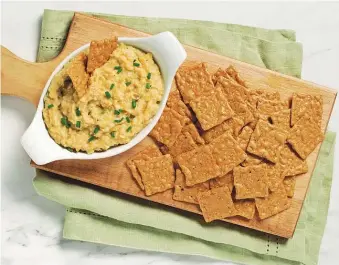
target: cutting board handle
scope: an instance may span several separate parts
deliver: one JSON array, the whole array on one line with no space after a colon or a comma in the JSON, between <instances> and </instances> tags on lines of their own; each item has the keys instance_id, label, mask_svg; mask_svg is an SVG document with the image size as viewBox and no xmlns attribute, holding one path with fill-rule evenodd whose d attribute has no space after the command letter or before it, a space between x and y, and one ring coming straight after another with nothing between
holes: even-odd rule
<instances>
[{"instance_id":1,"label":"cutting board handle","mask_svg":"<svg viewBox=\"0 0 339 265\"><path fill-rule=\"evenodd\" d=\"M47 81L53 70L58 63L58 59L49 62L43 63L33 63L22 59L18 57L6 48L1 45L1 94L4 95L17 96L25 99L37 106L43 89Z\"/></svg>"}]
</instances>

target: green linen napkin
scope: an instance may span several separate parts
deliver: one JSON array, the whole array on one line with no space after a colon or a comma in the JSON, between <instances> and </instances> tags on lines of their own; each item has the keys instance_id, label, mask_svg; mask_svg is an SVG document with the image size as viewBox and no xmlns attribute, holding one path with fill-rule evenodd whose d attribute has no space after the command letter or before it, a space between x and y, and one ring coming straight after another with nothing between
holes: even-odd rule
<instances>
[{"instance_id":1,"label":"green linen napkin","mask_svg":"<svg viewBox=\"0 0 339 265\"><path fill-rule=\"evenodd\" d=\"M332 175L335 134L329 132L326 136L296 230L293 239L287 240L230 224L220 223L205 224L200 217L163 206L114 192L87 185L38 170L34 185L39 194L69 207L65 216L64 237L67 238L149 250L206 256L219 259L251 264L316 264L323 232L326 221ZM196 46L251 63L295 76L300 76L302 55L301 45L295 42L295 35L293 31L285 30L270 30L210 22L152 18L142 18L95 14L96 15L127 26L151 33L170 30L184 43ZM73 13L74 12L46 10L44 14L38 60L43 61L51 59L61 51Z\"/></svg>"}]
</instances>

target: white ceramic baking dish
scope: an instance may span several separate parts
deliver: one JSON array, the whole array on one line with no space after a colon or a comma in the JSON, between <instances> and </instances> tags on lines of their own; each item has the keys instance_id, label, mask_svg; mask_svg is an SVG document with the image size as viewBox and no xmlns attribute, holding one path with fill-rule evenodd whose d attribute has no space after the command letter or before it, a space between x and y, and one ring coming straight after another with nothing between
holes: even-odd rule
<instances>
[{"instance_id":1,"label":"white ceramic baking dish","mask_svg":"<svg viewBox=\"0 0 339 265\"><path fill-rule=\"evenodd\" d=\"M124 37L118 38L118 41L135 47L147 52L152 53L155 60L160 68L164 83L164 94L157 113L146 127L135 136L129 143L111 148L102 152L97 152L90 154L79 152L77 153L71 152L57 144L49 135L44 123L42 113L44 104L43 99L53 78L63 67L70 59L89 47L89 43L77 49L64 59L56 68L48 80L43 90L36 113L32 122L29 127L25 132L21 139L21 143L24 149L36 164L41 165L57 160L72 159L96 159L114 156L130 149L144 139L150 132L156 124L160 117L165 107L176 71L186 58L187 55L183 47L173 34L169 32L164 32L153 36L142 38L130 38Z\"/></svg>"}]
</instances>

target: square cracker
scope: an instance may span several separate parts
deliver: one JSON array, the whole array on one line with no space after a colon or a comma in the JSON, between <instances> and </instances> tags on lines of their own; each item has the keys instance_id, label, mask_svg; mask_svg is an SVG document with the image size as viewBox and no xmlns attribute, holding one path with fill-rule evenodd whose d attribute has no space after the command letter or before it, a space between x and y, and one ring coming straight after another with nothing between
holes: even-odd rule
<instances>
[{"instance_id":1,"label":"square cracker","mask_svg":"<svg viewBox=\"0 0 339 265\"><path fill-rule=\"evenodd\" d=\"M176 75L176 83L185 103L190 103L190 101L210 92L214 89L214 86L211 77L210 73L207 71L206 64L202 63L201 64L197 64L192 67L180 67Z\"/></svg>"},{"instance_id":2,"label":"square cracker","mask_svg":"<svg viewBox=\"0 0 339 265\"><path fill-rule=\"evenodd\" d=\"M242 200L236 200L235 199L234 204L236 211L236 215L244 217L249 220L253 219L255 212L255 201L251 199L246 199Z\"/></svg>"},{"instance_id":3,"label":"square cracker","mask_svg":"<svg viewBox=\"0 0 339 265\"><path fill-rule=\"evenodd\" d=\"M238 118L234 117L231 118L214 127L209 130L205 131L202 136L205 140L206 142L210 142L214 139L226 132L230 131L234 137L238 136L240 131L244 124L242 120Z\"/></svg>"},{"instance_id":4,"label":"square cracker","mask_svg":"<svg viewBox=\"0 0 339 265\"><path fill-rule=\"evenodd\" d=\"M86 71L86 67L87 57L84 53L80 53L72 60L67 69L67 73L70 78L75 89L80 99L87 91L89 76L87 72Z\"/></svg>"},{"instance_id":5,"label":"square cracker","mask_svg":"<svg viewBox=\"0 0 339 265\"><path fill-rule=\"evenodd\" d=\"M192 186L196 184L204 182L208 180L216 177L220 175L221 173L220 167L217 164L215 159L212 154L211 147L203 145L191 151L182 154L177 157L177 161L186 178L186 186Z\"/></svg>"},{"instance_id":6,"label":"square cracker","mask_svg":"<svg viewBox=\"0 0 339 265\"><path fill-rule=\"evenodd\" d=\"M288 143L290 143L292 147L298 154L301 158L306 159L309 154L314 150L319 143L323 141L324 137L319 125L309 114L305 114L293 127L290 132L287 138Z\"/></svg>"},{"instance_id":7,"label":"square cracker","mask_svg":"<svg viewBox=\"0 0 339 265\"><path fill-rule=\"evenodd\" d=\"M280 169L284 177L285 176L291 176L300 174L308 172L308 167L307 162L303 160L291 149L289 145L285 144L281 148L279 156L279 161Z\"/></svg>"},{"instance_id":8,"label":"square cracker","mask_svg":"<svg viewBox=\"0 0 339 265\"><path fill-rule=\"evenodd\" d=\"M139 186L142 190L144 190L144 186L142 182L141 176L137 169L135 161L140 160L148 160L151 158L162 156L162 154L157 147L158 146L152 145L150 146L149 146L140 152L138 153L126 162L127 167L129 168L132 174L132 175L137 182Z\"/></svg>"},{"instance_id":9,"label":"square cracker","mask_svg":"<svg viewBox=\"0 0 339 265\"><path fill-rule=\"evenodd\" d=\"M275 164L278 160L279 152L280 148L285 142L287 135L285 131L272 125L267 121L259 120L252 135L247 148L247 151L258 156L265 158Z\"/></svg>"},{"instance_id":10,"label":"square cracker","mask_svg":"<svg viewBox=\"0 0 339 265\"><path fill-rule=\"evenodd\" d=\"M195 113L197 118L201 125L204 130L207 130L215 126L232 117L234 113L229 104L225 95L221 89L215 89L208 94L202 95L198 98L194 99L189 103Z\"/></svg>"},{"instance_id":11,"label":"square cracker","mask_svg":"<svg viewBox=\"0 0 339 265\"><path fill-rule=\"evenodd\" d=\"M107 62L111 55L113 51L117 48L118 44L118 40L115 36L111 38L98 41L91 41L89 50L87 67L87 71L88 73L92 73L95 69L100 67Z\"/></svg>"},{"instance_id":12,"label":"square cracker","mask_svg":"<svg viewBox=\"0 0 339 265\"><path fill-rule=\"evenodd\" d=\"M198 204L197 195L200 191L201 192L209 190L209 183L207 182L202 183L189 187L186 186L185 183L184 175L180 169L176 169L176 177L174 189L173 198L174 200L186 202L191 203Z\"/></svg>"},{"instance_id":13,"label":"square cracker","mask_svg":"<svg viewBox=\"0 0 339 265\"><path fill-rule=\"evenodd\" d=\"M232 216L236 215L236 210L234 206L230 192L226 186L222 187L216 188L204 192L198 193L198 202L203 214L203 216L206 222L210 222L214 220L221 219Z\"/></svg>"},{"instance_id":14,"label":"square cracker","mask_svg":"<svg viewBox=\"0 0 339 265\"><path fill-rule=\"evenodd\" d=\"M280 100L280 96L279 92L268 92L267 90L261 89L253 89L255 90L250 90L250 94L258 97L258 99L260 98L268 100Z\"/></svg>"},{"instance_id":15,"label":"square cracker","mask_svg":"<svg viewBox=\"0 0 339 265\"><path fill-rule=\"evenodd\" d=\"M272 123L273 125L286 131L287 132L289 132L290 128L291 110L289 109L284 109L277 112L270 114L269 117L272 121Z\"/></svg>"},{"instance_id":16,"label":"square cracker","mask_svg":"<svg viewBox=\"0 0 339 265\"><path fill-rule=\"evenodd\" d=\"M225 175L242 162L244 161L247 156L245 152L241 148L229 132L227 132L212 141L209 145L211 148L212 154L221 170L221 175Z\"/></svg>"},{"instance_id":17,"label":"square cracker","mask_svg":"<svg viewBox=\"0 0 339 265\"><path fill-rule=\"evenodd\" d=\"M250 122L254 120L254 117L249 106L248 105L245 100L246 100L245 95L248 93L245 93L246 89L240 89L241 86L234 84L235 82L231 80L221 77L217 80L216 89L221 89L225 94L230 107L234 112L236 117L240 118L244 123L245 125Z\"/></svg>"},{"instance_id":18,"label":"square cracker","mask_svg":"<svg viewBox=\"0 0 339 265\"><path fill-rule=\"evenodd\" d=\"M313 117L316 123L320 126L321 126L323 110L323 100L321 96L315 95L302 94L294 93L292 97L292 103L291 120L291 124L293 127L301 117L307 113Z\"/></svg>"},{"instance_id":19,"label":"square cracker","mask_svg":"<svg viewBox=\"0 0 339 265\"><path fill-rule=\"evenodd\" d=\"M178 136L179 136L186 121L186 117L183 116L177 113L177 112L166 107L163 112L158 122L149 135L157 141L169 147L171 147L175 142Z\"/></svg>"},{"instance_id":20,"label":"square cracker","mask_svg":"<svg viewBox=\"0 0 339 265\"><path fill-rule=\"evenodd\" d=\"M265 119L269 117L274 113L276 113L276 112L289 109L289 105L288 101L276 100L268 100L261 98L259 98L257 104L257 111L259 115L259 117Z\"/></svg>"},{"instance_id":21,"label":"square cracker","mask_svg":"<svg viewBox=\"0 0 339 265\"><path fill-rule=\"evenodd\" d=\"M149 196L161 192L165 191L174 187L174 183L175 179L172 159L170 155L164 155L158 157L152 158L148 160L139 160L135 161L136 164L142 178L143 183L145 188L145 192L146 196Z\"/></svg>"},{"instance_id":22,"label":"square cracker","mask_svg":"<svg viewBox=\"0 0 339 265\"><path fill-rule=\"evenodd\" d=\"M265 198L255 198L256 207L258 211L260 220L261 219L265 219L274 215L289 208L291 204L290 200L288 198L284 187L282 183L277 190L269 194L269 196Z\"/></svg>"},{"instance_id":23,"label":"square cracker","mask_svg":"<svg viewBox=\"0 0 339 265\"><path fill-rule=\"evenodd\" d=\"M192 114L186 105L182 100L180 94L178 90L173 90L169 95L166 105L171 109L183 116L187 116L190 120L193 120L193 118Z\"/></svg>"},{"instance_id":24,"label":"square cracker","mask_svg":"<svg viewBox=\"0 0 339 265\"><path fill-rule=\"evenodd\" d=\"M288 197L293 197L294 195L295 188L296 182L296 177L294 176L288 176L290 177L286 177L283 181L284 186L286 193Z\"/></svg>"},{"instance_id":25,"label":"square cracker","mask_svg":"<svg viewBox=\"0 0 339 265\"><path fill-rule=\"evenodd\" d=\"M233 170L225 175L215 178L210 180L209 185L210 183L210 188L216 188L226 186L229 188L230 192L232 192L234 185Z\"/></svg>"},{"instance_id":26,"label":"square cracker","mask_svg":"<svg viewBox=\"0 0 339 265\"><path fill-rule=\"evenodd\" d=\"M237 141L241 148L245 151L249 142L252 132L253 134L253 129L248 126L245 126L242 130L237 139Z\"/></svg>"},{"instance_id":27,"label":"square cracker","mask_svg":"<svg viewBox=\"0 0 339 265\"><path fill-rule=\"evenodd\" d=\"M267 180L268 186L270 191L274 191L281 185L283 181L285 176L283 175L281 171L280 164L278 163L276 164L265 164L267 168L266 170L267 174Z\"/></svg>"},{"instance_id":28,"label":"square cracker","mask_svg":"<svg viewBox=\"0 0 339 265\"><path fill-rule=\"evenodd\" d=\"M234 178L234 184L236 191L236 199L243 199L260 197L264 197L268 196L268 190L266 170L266 165L262 164L261 165L242 167L238 166L233 170Z\"/></svg>"}]
</instances>

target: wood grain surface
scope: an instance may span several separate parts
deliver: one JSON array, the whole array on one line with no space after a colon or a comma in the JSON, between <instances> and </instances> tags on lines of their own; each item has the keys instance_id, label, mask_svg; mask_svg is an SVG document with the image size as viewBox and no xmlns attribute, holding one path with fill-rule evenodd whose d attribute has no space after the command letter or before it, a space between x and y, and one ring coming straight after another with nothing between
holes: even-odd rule
<instances>
[{"instance_id":1,"label":"wood grain surface","mask_svg":"<svg viewBox=\"0 0 339 265\"><path fill-rule=\"evenodd\" d=\"M67 40L63 50L58 57L49 62L43 63L30 63L17 57L5 48L1 49L2 63L1 77L2 94L22 97L37 105L43 88L49 76L62 59L66 57L69 53L91 40L107 38L113 34L123 37L139 37L148 36L148 34L131 29L86 15L76 13L72 22ZM32 162L32 166L95 185L159 203L199 214L201 214L198 205L174 201L171 190L148 197L141 191L125 165L125 161L138 152L142 150L153 142L150 138L146 138L139 144L129 151L114 157L96 160L71 160L57 161L42 166L38 166ZM225 68L231 65L235 66L250 88L260 88L279 92L283 98L289 98L293 92L306 93L323 96L324 105L322 129L325 133L336 96L335 90L261 68L200 49L189 46L185 46L188 56L185 64L190 64L194 61L203 61L208 63L209 70L213 71L220 67ZM249 221L239 217L226 218L225 221L273 234L286 238L292 237L297 223L320 148L320 144L316 149L307 159L309 169L308 173L297 176L295 195L292 200L292 205L288 210L262 221L257 216Z\"/></svg>"}]
</instances>

